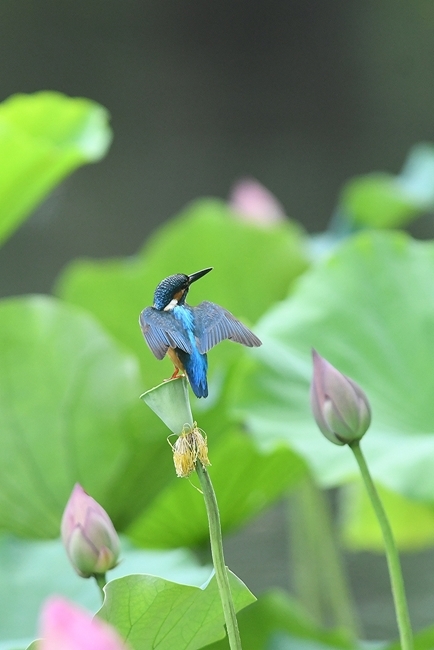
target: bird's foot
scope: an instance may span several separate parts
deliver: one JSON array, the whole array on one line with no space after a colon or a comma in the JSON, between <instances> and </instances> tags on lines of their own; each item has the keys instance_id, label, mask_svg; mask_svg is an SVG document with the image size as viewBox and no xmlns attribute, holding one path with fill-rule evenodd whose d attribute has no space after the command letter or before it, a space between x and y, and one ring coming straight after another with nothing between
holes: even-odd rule
<instances>
[{"instance_id":1,"label":"bird's foot","mask_svg":"<svg viewBox=\"0 0 434 650\"><path fill-rule=\"evenodd\" d=\"M176 367L175 370L170 378L164 379L163 382L171 381L173 379L185 377L185 373L184 372L180 372L179 368Z\"/></svg>"}]
</instances>

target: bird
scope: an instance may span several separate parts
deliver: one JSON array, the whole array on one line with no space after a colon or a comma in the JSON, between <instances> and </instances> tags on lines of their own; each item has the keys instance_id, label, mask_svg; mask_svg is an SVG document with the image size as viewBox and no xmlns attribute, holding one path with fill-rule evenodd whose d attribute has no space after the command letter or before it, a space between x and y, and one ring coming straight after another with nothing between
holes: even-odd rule
<instances>
[{"instance_id":1,"label":"bird","mask_svg":"<svg viewBox=\"0 0 434 650\"><path fill-rule=\"evenodd\" d=\"M159 283L155 291L153 305L142 310L139 319L141 330L150 349L157 359L162 360L167 354L175 365L175 370L171 378L177 377L179 372L186 374L194 394L199 398L206 398L208 394L207 372L208 368L207 352L221 341L228 339L250 347L259 347L262 343L259 338L229 311L213 302L205 301L196 306L191 306L185 302L190 285L214 269L209 267L189 275L179 273L168 276Z\"/></svg>"}]
</instances>

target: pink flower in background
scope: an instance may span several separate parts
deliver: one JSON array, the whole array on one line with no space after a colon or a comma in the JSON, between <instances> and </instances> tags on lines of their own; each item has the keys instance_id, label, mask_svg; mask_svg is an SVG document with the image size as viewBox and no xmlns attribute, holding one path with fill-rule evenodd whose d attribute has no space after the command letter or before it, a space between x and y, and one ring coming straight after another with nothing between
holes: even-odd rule
<instances>
[{"instance_id":1,"label":"pink flower in background","mask_svg":"<svg viewBox=\"0 0 434 650\"><path fill-rule=\"evenodd\" d=\"M113 524L105 510L91 497L85 491L80 485L76 483L64 512L61 524L61 536L65 548L72 565L79 575L86 578L98 574L103 574L117 565L120 548L119 539Z\"/></svg>"},{"instance_id":2,"label":"pink flower in background","mask_svg":"<svg viewBox=\"0 0 434 650\"><path fill-rule=\"evenodd\" d=\"M231 192L229 200L229 206L239 216L246 220L265 225L275 223L283 220L285 216L285 212L283 207L270 191L257 181L253 179L243 179L235 184Z\"/></svg>"},{"instance_id":3,"label":"pink flower in background","mask_svg":"<svg viewBox=\"0 0 434 650\"><path fill-rule=\"evenodd\" d=\"M91 614L59 597L52 597L44 606L41 615L40 635L42 638L38 645L38 650L123 650L127 647L118 634L110 625L99 619L93 618Z\"/></svg>"}]
</instances>

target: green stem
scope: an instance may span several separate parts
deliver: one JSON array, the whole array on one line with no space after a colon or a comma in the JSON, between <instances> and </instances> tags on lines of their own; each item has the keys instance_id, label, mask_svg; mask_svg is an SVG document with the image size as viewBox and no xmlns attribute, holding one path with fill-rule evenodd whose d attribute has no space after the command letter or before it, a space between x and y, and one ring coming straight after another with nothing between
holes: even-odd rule
<instances>
[{"instance_id":1,"label":"green stem","mask_svg":"<svg viewBox=\"0 0 434 650\"><path fill-rule=\"evenodd\" d=\"M309 487L303 481L294 493L290 495L289 529L291 548L291 554L292 576L295 595L302 606L320 627L325 624L322 608L318 569L319 565L317 558L317 546L316 541L318 533L317 525L317 513L311 498Z\"/></svg>"},{"instance_id":2,"label":"green stem","mask_svg":"<svg viewBox=\"0 0 434 650\"><path fill-rule=\"evenodd\" d=\"M103 589L106 583L106 575L105 573L103 574L95 574L93 575L101 593L102 601L104 603L105 594L104 593L104 589Z\"/></svg>"},{"instance_id":3,"label":"green stem","mask_svg":"<svg viewBox=\"0 0 434 650\"><path fill-rule=\"evenodd\" d=\"M319 625L332 624L346 631L353 640L358 636L358 626L350 593L336 539L330 506L326 495L315 483L311 477L307 477L292 496L290 513L292 524L290 528L293 552L293 572L295 589L305 609L311 613Z\"/></svg>"},{"instance_id":4,"label":"green stem","mask_svg":"<svg viewBox=\"0 0 434 650\"><path fill-rule=\"evenodd\" d=\"M398 553L391 528L384 509L372 479L358 440L349 445L353 452L360 469L363 480L380 526L382 531L389 571L396 614L400 637L402 650L413 650L413 638L400 562Z\"/></svg>"},{"instance_id":5,"label":"green stem","mask_svg":"<svg viewBox=\"0 0 434 650\"><path fill-rule=\"evenodd\" d=\"M229 643L231 650L242 650L241 642L236 615L235 609L230 588L228 574L224 559L222 536L218 506L215 494L208 472L201 462L197 460L196 469L204 497L207 513L209 526L211 551L216 577L221 599Z\"/></svg>"}]
</instances>

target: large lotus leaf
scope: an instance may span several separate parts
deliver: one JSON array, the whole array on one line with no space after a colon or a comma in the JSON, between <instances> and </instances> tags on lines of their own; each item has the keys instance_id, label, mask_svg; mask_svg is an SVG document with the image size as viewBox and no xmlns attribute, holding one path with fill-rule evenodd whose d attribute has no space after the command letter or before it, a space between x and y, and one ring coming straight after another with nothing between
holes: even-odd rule
<instances>
[{"instance_id":1,"label":"large lotus leaf","mask_svg":"<svg viewBox=\"0 0 434 650\"><path fill-rule=\"evenodd\" d=\"M161 485L160 475L171 476L165 471L170 461L165 435L147 428L146 412L139 400L141 390L138 365L135 358L121 350L92 317L74 307L45 296L3 300L0 307L0 527L22 535L49 537L58 535L60 516L76 480L110 512L115 521L129 523L131 517Z\"/></svg>"},{"instance_id":2,"label":"large lotus leaf","mask_svg":"<svg viewBox=\"0 0 434 650\"><path fill-rule=\"evenodd\" d=\"M102 106L84 98L70 98L56 92L41 92L31 95L15 95L0 104L0 242L4 240L45 196L67 175L83 164L97 161L105 155L111 142L111 133L108 123L108 113Z\"/></svg>"},{"instance_id":3,"label":"large lotus leaf","mask_svg":"<svg viewBox=\"0 0 434 650\"><path fill-rule=\"evenodd\" d=\"M100 593L94 580L84 580L77 575L69 563L63 546L60 540L39 541L20 540L7 536L0 539L0 601L2 605L0 609L0 649L2 640L28 638L27 643L37 635L37 620L44 601L53 594L61 595L93 612L97 611L101 605ZM134 548L123 537L122 541L121 560L118 566L107 574L107 579L111 580L132 573L151 573L165 579L198 586L202 585L211 573L211 567L200 566L191 553L184 549L177 549L169 551L142 550ZM15 642L16 648L20 644Z\"/></svg>"},{"instance_id":4,"label":"large lotus leaf","mask_svg":"<svg viewBox=\"0 0 434 650\"><path fill-rule=\"evenodd\" d=\"M360 647L347 640L344 634L319 628L312 621L284 591L274 590L263 595L251 606L240 612L238 618L243 647L249 650L274 650L286 648L293 650L355 650ZM226 650L227 646L223 640L209 646L209 650Z\"/></svg>"},{"instance_id":5,"label":"large lotus leaf","mask_svg":"<svg viewBox=\"0 0 434 650\"><path fill-rule=\"evenodd\" d=\"M244 221L236 217L223 202L215 200L200 200L191 205L180 215L159 229L147 243L139 256L122 260L96 261L78 261L68 267L58 283L57 291L65 300L84 307L97 316L109 331L137 354L141 361L147 389L170 375L173 367L169 361L158 362L149 351L138 326L138 317L141 310L152 303L155 287L165 277L173 273L190 273L213 265L214 271L193 285L189 295L189 302L194 305L203 300L209 300L223 305L240 318L252 323L272 304L285 296L291 283L307 266L303 239L297 227L288 220L276 225L262 226ZM211 374L218 367L226 367L226 362L240 354L240 346L229 343L219 345L219 351L210 351Z\"/></svg>"},{"instance_id":6,"label":"large lotus leaf","mask_svg":"<svg viewBox=\"0 0 434 650\"><path fill-rule=\"evenodd\" d=\"M277 449L268 454L258 451L252 441L237 431L233 431L215 444L211 435L209 439L210 450L209 455L212 465L208 470L217 496L219 507L222 529L226 532L240 525L257 514L300 480L305 472L305 465L296 455L286 448ZM203 544L209 535L207 518L203 497L192 485L193 475L190 480L179 479L166 488L133 524L127 533L143 546L168 548L179 546L189 546Z\"/></svg>"},{"instance_id":7,"label":"large lotus leaf","mask_svg":"<svg viewBox=\"0 0 434 650\"><path fill-rule=\"evenodd\" d=\"M361 442L373 474L386 487L414 500L434 501L434 375L432 368L434 346L434 244L416 242L401 233L363 233L347 242L302 277L293 294L264 317L256 330L265 343L256 351L257 367L244 381L244 404L238 410L259 442L268 445L287 443L307 459L324 485L335 485L354 476L356 468L350 449L330 444L317 430L309 406L309 386L312 374L311 347L315 348L340 370L358 382L367 393L372 405L373 417L372 427Z\"/></svg>"},{"instance_id":8,"label":"large lotus leaf","mask_svg":"<svg viewBox=\"0 0 434 650\"><path fill-rule=\"evenodd\" d=\"M98 614L117 628L123 637L127 639L133 650L147 650L152 647L161 650L196 650L225 636L223 612L215 576L202 588L174 583L152 575L130 575L112 581L105 587L106 597L103 606ZM255 598L243 583L229 571L229 579L235 610L238 611L255 601Z\"/></svg>"}]
</instances>

